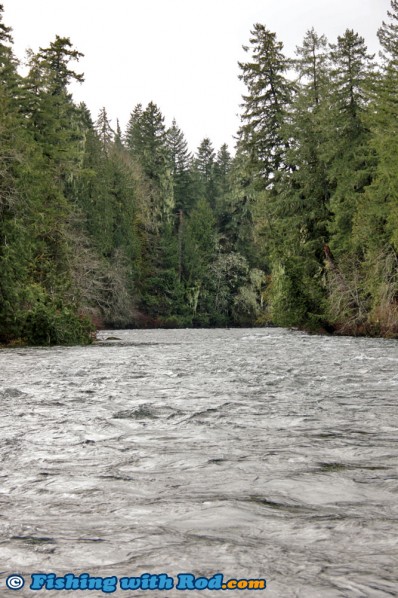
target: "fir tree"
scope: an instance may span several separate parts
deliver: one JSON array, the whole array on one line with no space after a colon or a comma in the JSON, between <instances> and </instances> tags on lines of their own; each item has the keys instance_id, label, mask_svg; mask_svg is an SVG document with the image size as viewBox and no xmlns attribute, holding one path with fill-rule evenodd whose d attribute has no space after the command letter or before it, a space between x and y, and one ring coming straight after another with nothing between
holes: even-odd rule
<instances>
[{"instance_id":1,"label":"fir tree","mask_svg":"<svg viewBox=\"0 0 398 598\"><path fill-rule=\"evenodd\" d=\"M194 168L196 173L197 185L197 192L199 197L204 198L209 202L212 209L215 209L217 191L216 187L215 164L216 155L211 140L208 138L204 138L198 148L194 160Z\"/></svg>"},{"instance_id":2,"label":"fir tree","mask_svg":"<svg viewBox=\"0 0 398 598\"><path fill-rule=\"evenodd\" d=\"M387 22L383 21L382 25L379 29L377 34L384 53L385 60L398 60L398 0L391 0L391 11L387 11L387 15L391 21Z\"/></svg>"},{"instance_id":3,"label":"fir tree","mask_svg":"<svg viewBox=\"0 0 398 598\"><path fill-rule=\"evenodd\" d=\"M349 249L352 244L352 232L353 218L358 206L360 195L371 180L374 160L368 148L369 132L365 117L369 99L369 87L374 75L372 60L373 56L368 54L364 39L352 30L347 30L343 36L339 36L336 44L331 46L332 69L331 73L332 105L328 112L333 122L328 125L329 131L325 157L329 164L329 181L334 188L330 203L334 218L329 228L332 234L331 247L336 255Z\"/></svg>"},{"instance_id":4,"label":"fir tree","mask_svg":"<svg viewBox=\"0 0 398 598\"><path fill-rule=\"evenodd\" d=\"M103 107L100 111L97 119L95 125L96 130L102 146L102 150L107 153L114 139L115 134L111 126L105 107Z\"/></svg>"},{"instance_id":5,"label":"fir tree","mask_svg":"<svg viewBox=\"0 0 398 598\"><path fill-rule=\"evenodd\" d=\"M192 204L192 186L190 172L190 167L191 155L188 149L188 146L183 133L173 118L172 125L167 131L167 147L170 158L176 210L181 210L188 212Z\"/></svg>"},{"instance_id":6,"label":"fir tree","mask_svg":"<svg viewBox=\"0 0 398 598\"><path fill-rule=\"evenodd\" d=\"M264 25L256 24L251 34L250 46L244 46L244 50L251 54L249 62L238 63L242 72L240 76L247 88L247 94L243 96L243 112L241 117L243 123L238 133L238 143L240 150L247 153L255 176L261 178L266 187L272 178L287 165L286 154L288 143L283 132L283 126L288 114L288 109L292 101L294 86L288 78L287 74L292 62L284 56L282 42L277 41L276 34L268 30Z\"/></svg>"}]
</instances>

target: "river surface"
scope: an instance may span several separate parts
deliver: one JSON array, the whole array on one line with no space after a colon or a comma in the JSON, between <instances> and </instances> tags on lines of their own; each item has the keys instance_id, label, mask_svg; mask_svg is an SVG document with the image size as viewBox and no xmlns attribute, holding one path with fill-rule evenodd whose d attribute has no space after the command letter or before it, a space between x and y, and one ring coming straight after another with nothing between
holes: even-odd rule
<instances>
[{"instance_id":1,"label":"river surface","mask_svg":"<svg viewBox=\"0 0 398 598\"><path fill-rule=\"evenodd\" d=\"M115 591L117 596L189 597L244 596L326 598L398 596L398 342L393 340L320 337L278 329L101 331L98 343L88 347L6 349L0 351L0 594L8 596L107 596L101 591L33 591L28 587L33 572L118 577L166 573L173 578L182 572L209 578L221 572L225 579L267 579L267 588L262 591L178 591ZM15 592L5 588L5 577L15 573L25 576L25 587Z\"/></svg>"}]
</instances>

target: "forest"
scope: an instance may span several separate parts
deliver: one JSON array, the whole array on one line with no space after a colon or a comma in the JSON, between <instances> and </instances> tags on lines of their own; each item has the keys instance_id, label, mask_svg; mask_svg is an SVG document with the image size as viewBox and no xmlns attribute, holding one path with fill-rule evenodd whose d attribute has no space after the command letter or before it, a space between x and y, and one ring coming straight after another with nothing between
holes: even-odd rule
<instances>
[{"instance_id":1,"label":"forest","mask_svg":"<svg viewBox=\"0 0 398 598\"><path fill-rule=\"evenodd\" d=\"M378 31L380 55L370 56L363 36L348 28L333 44L313 29L308 30L294 57L285 56L282 41L263 24L254 24L245 51L247 59L236 67L246 91L240 107L241 121L233 154L225 144L215 149L210 138L204 138L193 154L176 120L167 128L161 109L154 103L133 106L126 129L112 125L105 107L94 118L85 104L76 104L68 88L71 82L84 82L77 63L83 57L68 38L57 36L49 46L28 54L28 69L23 76L13 50L12 29L6 25L0 4L0 343L65 344L90 343L97 328L273 326L292 327L313 332L398 337L398 0L391 0L391 8Z\"/></svg>"}]
</instances>

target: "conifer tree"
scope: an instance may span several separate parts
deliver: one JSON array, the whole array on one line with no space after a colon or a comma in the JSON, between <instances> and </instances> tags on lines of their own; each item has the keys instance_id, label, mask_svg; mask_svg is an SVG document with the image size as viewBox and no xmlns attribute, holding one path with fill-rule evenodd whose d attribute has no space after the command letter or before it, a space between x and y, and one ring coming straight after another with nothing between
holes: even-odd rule
<instances>
[{"instance_id":1,"label":"conifer tree","mask_svg":"<svg viewBox=\"0 0 398 598\"><path fill-rule=\"evenodd\" d=\"M167 131L167 146L171 164L171 168L174 192L175 206L176 210L183 210L183 212L188 212L192 204L192 185L190 173L190 167L191 155L188 149L188 145L186 141L183 133L177 125L176 120L173 118L172 125Z\"/></svg>"},{"instance_id":2,"label":"conifer tree","mask_svg":"<svg viewBox=\"0 0 398 598\"><path fill-rule=\"evenodd\" d=\"M21 203L18 185L18 172L25 143L24 134L21 135L21 122L13 100L13 83L16 77L16 61L14 57L12 45L11 28L6 26L3 22L3 6L0 4L0 342L5 342L14 336L20 336L23 319L21 311L25 288L29 285L29 273L27 265L31 256L32 246L30 236L27 228L21 220L21 214L27 210Z\"/></svg>"},{"instance_id":3,"label":"conifer tree","mask_svg":"<svg viewBox=\"0 0 398 598\"><path fill-rule=\"evenodd\" d=\"M197 150L193 163L196 176L197 190L198 198L205 198L209 203L213 211L215 208L217 189L216 187L215 164L216 155L211 140L208 138L204 138L201 142Z\"/></svg>"},{"instance_id":4,"label":"conifer tree","mask_svg":"<svg viewBox=\"0 0 398 598\"><path fill-rule=\"evenodd\" d=\"M329 126L329 134L325 159L329 162L329 179L333 189L330 204L334 217L330 227L332 249L336 256L352 249L352 229L354 215L358 207L358 202L365 186L369 184L372 178L373 158L368 148L369 131L365 116L369 100L369 86L374 76L373 63L373 56L368 54L364 39L352 30L346 30L344 35L338 37L337 43L331 46L332 69L331 74L332 90L330 115L332 119L333 129Z\"/></svg>"},{"instance_id":5,"label":"conifer tree","mask_svg":"<svg viewBox=\"0 0 398 598\"><path fill-rule=\"evenodd\" d=\"M141 105L137 105L131 115L125 134L126 146L130 153L139 163L151 186L151 192L148 199L153 217L153 226L155 230L164 220L169 218L173 211L174 207L173 184L172 186L170 159L168 151L166 130L162 113L155 103L150 102L143 111Z\"/></svg>"},{"instance_id":6,"label":"conifer tree","mask_svg":"<svg viewBox=\"0 0 398 598\"><path fill-rule=\"evenodd\" d=\"M101 143L103 152L107 154L110 147L114 139L115 134L111 126L110 122L108 118L107 112L104 106L100 111L97 119L95 125L95 129L97 132L99 139Z\"/></svg>"},{"instance_id":7,"label":"conifer tree","mask_svg":"<svg viewBox=\"0 0 398 598\"><path fill-rule=\"evenodd\" d=\"M386 60L398 60L398 0L391 0L391 10L387 11L387 15L389 18L389 22L384 21L378 31L378 38L384 52L384 56Z\"/></svg>"},{"instance_id":8,"label":"conifer tree","mask_svg":"<svg viewBox=\"0 0 398 598\"><path fill-rule=\"evenodd\" d=\"M164 123L164 118L156 104L150 102L145 110L141 111L138 105L133 114L134 118L132 123L130 119L126 136L127 144L132 154L139 159L143 167L145 174L152 180L159 182L167 166L166 131Z\"/></svg>"},{"instance_id":9,"label":"conifer tree","mask_svg":"<svg viewBox=\"0 0 398 598\"><path fill-rule=\"evenodd\" d=\"M250 46L244 46L244 50L250 54L250 61L239 63L241 71L240 79L244 82L247 88L247 92L243 97L243 103L242 124L238 133L238 142L240 150L247 153L255 176L263 181L263 186L267 186L280 169L284 169L287 165L286 152L288 148L288 142L283 131L283 126L286 121L294 90L294 86L287 75L292 63L283 53L283 44L277 40L276 34L270 31L263 24L256 24L251 32Z\"/></svg>"},{"instance_id":10,"label":"conifer tree","mask_svg":"<svg viewBox=\"0 0 398 598\"><path fill-rule=\"evenodd\" d=\"M16 106L21 92L20 89L20 78L17 72L18 61L15 56L12 49L13 39L11 34L12 30L11 27L7 27L3 22L3 5L0 3L0 84L3 90L3 93L7 93L9 102L15 106Z\"/></svg>"},{"instance_id":11,"label":"conifer tree","mask_svg":"<svg viewBox=\"0 0 398 598\"><path fill-rule=\"evenodd\" d=\"M312 246L310 251L320 259L323 245L327 240L327 223L329 215L328 204L330 192L327 176L327 168L323 157L325 140L325 115L328 111L329 79L326 65L328 56L326 37L318 35L313 29L306 33L302 46L297 48L295 66L300 84L291 106L289 121L285 128L290 140L288 155L289 162L295 167L290 171L283 174L277 189L278 195L273 202L280 225L277 243L283 245L290 239L292 251L297 251L299 245Z\"/></svg>"},{"instance_id":12,"label":"conifer tree","mask_svg":"<svg viewBox=\"0 0 398 598\"><path fill-rule=\"evenodd\" d=\"M67 87L72 81L83 82L83 75L74 71L70 65L70 61L78 61L83 54L74 49L69 39L57 36L48 48L41 48L37 54L30 52L29 64L30 70L25 82L27 98L27 112L30 127L36 139L41 146L44 154L59 181L65 184L77 171L82 157L83 147L82 133L80 129L80 117Z\"/></svg>"},{"instance_id":13,"label":"conifer tree","mask_svg":"<svg viewBox=\"0 0 398 598\"><path fill-rule=\"evenodd\" d=\"M373 205L370 216L373 221L372 236L376 242L377 236L376 230L384 231L377 243L380 247L383 240L392 246L398 255L398 172L395 159L398 149L396 124L398 116L398 0L391 0L391 9L388 13L389 22L384 22L378 32L379 40L383 50L385 59L381 76L376 80L373 96L372 109L368 120L372 134L370 144L377 154L377 172L371 187L368 191L368 198ZM371 239L366 239L368 244Z\"/></svg>"},{"instance_id":14,"label":"conifer tree","mask_svg":"<svg viewBox=\"0 0 398 598\"><path fill-rule=\"evenodd\" d=\"M353 242L361 248L360 281L359 292L364 308L368 328L378 333L391 334L398 332L398 192L398 172L396 164L396 157L398 150L396 123L398 118L398 2L392 0L391 9L388 13L389 21L383 23L378 32L384 59L381 73L373 79L371 89L371 100L365 123L369 127L368 142L370 150L375 159L369 184L361 195L355 215L352 233Z\"/></svg>"},{"instance_id":15,"label":"conifer tree","mask_svg":"<svg viewBox=\"0 0 398 598\"><path fill-rule=\"evenodd\" d=\"M141 125L142 111L142 104L138 103L134 108L130 115L125 134L124 138L125 144L130 153L135 156L140 156L143 151L143 141Z\"/></svg>"},{"instance_id":16,"label":"conifer tree","mask_svg":"<svg viewBox=\"0 0 398 598\"><path fill-rule=\"evenodd\" d=\"M121 150L124 146L122 136L122 131L120 126L119 119L117 119L116 124L116 128L114 140L115 144L116 147Z\"/></svg>"},{"instance_id":17,"label":"conifer tree","mask_svg":"<svg viewBox=\"0 0 398 598\"><path fill-rule=\"evenodd\" d=\"M217 188L217 196L220 197L225 196L229 190L229 176L231 171L232 163L232 158L228 148L227 144L223 144L220 148L217 154L214 167L216 184Z\"/></svg>"}]
</instances>

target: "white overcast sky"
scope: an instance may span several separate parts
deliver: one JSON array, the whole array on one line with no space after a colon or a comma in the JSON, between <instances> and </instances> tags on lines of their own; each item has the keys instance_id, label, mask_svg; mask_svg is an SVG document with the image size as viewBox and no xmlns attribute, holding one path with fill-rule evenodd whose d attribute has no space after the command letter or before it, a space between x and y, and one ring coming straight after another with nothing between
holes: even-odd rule
<instances>
[{"instance_id":1,"label":"white overcast sky","mask_svg":"<svg viewBox=\"0 0 398 598\"><path fill-rule=\"evenodd\" d=\"M103 0L2 0L4 7L4 23L13 28L15 54L22 60L27 48L46 47L56 34L70 38L77 49L86 55L75 69L85 74L85 82L72 90L76 101L85 101L95 118L100 108L105 105L114 126L118 116L123 130L135 104L153 101L160 107L168 126L174 116L186 137L191 150L195 150L204 137L210 137L217 150L224 141L233 149L233 137L239 125L239 106L244 88L238 78L238 60L246 60L242 45L247 44L253 23L262 23L277 33L278 39L284 42L286 53L292 56L307 30L314 26L318 33L325 33L331 43L349 27L365 37L371 52L379 52L376 33L390 6L390 0Z\"/></svg>"}]
</instances>

